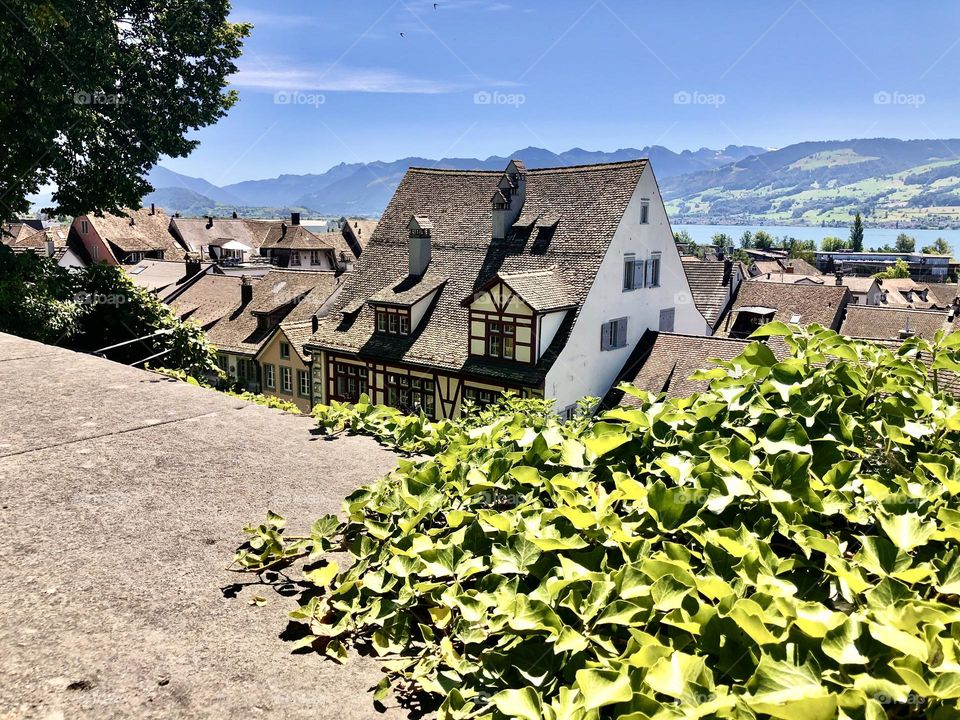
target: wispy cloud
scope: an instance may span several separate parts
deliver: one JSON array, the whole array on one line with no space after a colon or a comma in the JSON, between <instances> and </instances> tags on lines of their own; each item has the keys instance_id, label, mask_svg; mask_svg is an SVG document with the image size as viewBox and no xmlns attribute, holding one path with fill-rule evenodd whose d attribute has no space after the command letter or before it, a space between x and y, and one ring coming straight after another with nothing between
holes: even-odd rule
<instances>
[{"instance_id":1,"label":"wispy cloud","mask_svg":"<svg viewBox=\"0 0 960 720\"><path fill-rule=\"evenodd\" d=\"M436 11L471 11L475 10L482 11L499 12L513 10L512 5L501 0L411 0L406 4L413 9L432 9L436 5Z\"/></svg>"},{"instance_id":2,"label":"wispy cloud","mask_svg":"<svg viewBox=\"0 0 960 720\"><path fill-rule=\"evenodd\" d=\"M412 94L439 94L463 91L467 86L454 83L410 76L389 69L375 68L361 68L342 65L322 67L241 67L240 71L230 78L234 86L269 91L311 91Z\"/></svg>"}]
</instances>

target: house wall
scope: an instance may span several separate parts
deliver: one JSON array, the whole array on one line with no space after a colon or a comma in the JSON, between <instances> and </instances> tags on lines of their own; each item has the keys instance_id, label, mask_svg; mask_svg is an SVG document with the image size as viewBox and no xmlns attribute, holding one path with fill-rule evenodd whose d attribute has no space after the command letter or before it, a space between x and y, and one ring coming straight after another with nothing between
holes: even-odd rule
<instances>
[{"instance_id":1,"label":"house wall","mask_svg":"<svg viewBox=\"0 0 960 720\"><path fill-rule=\"evenodd\" d=\"M370 400L376 404L389 405L387 383L389 375L406 376L411 379L415 378L433 383L434 415L435 419L459 418L462 408L465 387L489 391L497 395L512 389L522 397L542 396L542 392L536 389L505 386L484 381L478 381L451 373L393 363L368 362L349 355L344 355L323 351L316 354L312 369L316 402L327 404L332 400L341 399L336 396L336 372L332 370L336 364L355 367L357 376L366 379Z\"/></svg>"},{"instance_id":2,"label":"house wall","mask_svg":"<svg viewBox=\"0 0 960 720\"><path fill-rule=\"evenodd\" d=\"M540 359L553 340L559 328L569 311L555 312L546 314L540 317L540 327L537 334L538 338L537 361Z\"/></svg>"},{"instance_id":3,"label":"house wall","mask_svg":"<svg viewBox=\"0 0 960 720\"><path fill-rule=\"evenodd\" d=\"M709 335L710 331L705 320L694 304L662 199L652 169L649 165L644 172L599 269L596 277L564 348L547 375L544 390L546 396L555 400L555 408L560 412L586 396L603 397L613 384L646 329L659 329L660 310L676 308L674 332L697 335ZM647 259L656 251L661 252L660 287L623 291L624 257L633 252L638 259ZM626 347L601 352L601 328L608 320L628 317ZM641 224L641 201L649 198L649 223Z\"/></svg>"},{"instance_id":4,"label":"house wall","mask_svg":"<svg viewBox=\"0 0 960 720\"><path fill-rule=\"evenodd\" d=\"M410 307L411 322L411 333L415 332L419 327L420 323L429 307L436 295L436 292L433 292Z\"/></svg>"},{"instance_id":5,"label":"house wall","mask_svg":"<svg viewBox=\"0 0 960 720\"><path fill-rule=\"evenodd\" d=\"M120 265L106 242L99 235L87 216L79 216L72 222L72 231L76 232L94 263L103 262L113 266ZM86 232L83 231L86 224Z\"/></svg>"},{"instance_id":6,"label":"house wall","mask_svg":"<svg viewBox=\"0 0 960 720\"><path fill-rule=\"evenodd\" d=\"M248 390L252 392L259 392L260 390L258 379L258 370L256 360L251 356L217 350L219 366L227 373L228 378L231 383L241 383ZM248 368L247 377L241 382L239 367L241 363L246 363Z\"/></svg>"},{"instance_id":7,"label":"house wall","mask_svg":"<svg viewBox=\"0 0 960 720\"><path fill-rule=\"evenodd\" d=\"M321 250L315 264L313 261L311 250L290 250L287 262L287 267L300 270L335 270L336 267L330 252L325 250ZM282 257L284 255L274 250L272 257ZM295 261L295 256L299 258L299 265Z\"/></svg>"},{"instance_id":8,"label":"house wall","mask_svg":"<svg viewBox=\"0 0 960 720\"><path fill-rule=\"evenodd\" d=\"M301 411L308 414L312 409L312 400L309 393L305 395L300 394L298 378L298 371L306 372L311 378L311 367L302 361L289 339L282 329L278 329L263 347L257 356L257 360L260 366L261 388L261 394L277 397L282 400L294 402ZM281 389L281 367L290 367L292 384L291 392L287 393ZM268 387L266 365L272 365L274 369L274 387ZM289 359L281 358L280 349L281 343L288 343L290 347Z\"/></svg>"}]
</instances>

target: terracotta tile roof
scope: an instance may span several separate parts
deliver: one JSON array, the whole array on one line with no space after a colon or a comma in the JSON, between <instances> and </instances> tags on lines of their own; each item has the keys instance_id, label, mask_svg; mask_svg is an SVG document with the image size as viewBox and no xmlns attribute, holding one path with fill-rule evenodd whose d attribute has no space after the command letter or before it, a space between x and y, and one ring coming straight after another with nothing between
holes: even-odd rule
<instances>
[{"instance_id":1,"label":"terracotta tile roof","mask_svg":"<svg viewBox=\"0 0 960 720\"><path fill-rule=\"evenodd\" d=\"M252 300L245 305L240 303L239 290L233 310L218 321L207 333L210 342L221 350L240 354L255 355L277 326L259 324L257 314L272 314L274 321L282 322L293 309L295 304L303 299L317 287L325 288L328 292L313 296L317 310L337 287L337 279L332 272L277 270L269 272L254 285ZM305 312L306 306L298 311Z\"/></svg>"},{"instance_id":2,"label":"terracotta tile roof","mask_svg":"<svg viewBox=\"0 0 960 720\"><path fill-rule=\"evenodd\" d=\"M409 306L415 304L441 287L449 280L449 276L429 271L421 276L405 276L390 284L370 297L368 302L375 304Z\"/></svg>"},{"instance_id":3,"label":"terracotta tile roof","mask_svg":"<svg viewBox=\"0 0 960 720\"><path fill-rule=\"evenodd\" d=\"M741 285L736 301L717 334L728 337L742 310L765 308L773 310L768 319L787 323L794 323L805 326L815 324L835 330L839 328L849 297L847 287L828 285L789 284L748 280Z\"/></svg>"},{"instance_id":4,"label":"terracotta tile roof","mask_svg":"<svg viewBox=\"0 0 960 720\"><path fill-rule=\"evenodd\" d=\"M850 305L847 309L846 317L840 330L841 334L852 337L891 340L901 340L901 331L909 331L914 335L932 340L938 330L952 326L948 319L948 313L934 310L920 310Z\"/></svg>"},{"instance_id":5,"label":"terracotta tile roof","mask_svg":"<svg viewBox=\"0 0 960 720\"><path fill-rule=\"evenodd\" d=\"M305 351L304 346L313 333L312 322L308 321L291 322L287 321L282 322L279 327L283 332L291 346L302 362L307 363L311 360L310 354Z\"/></svg>"},{"instance_id":6,"label":"terracotta tile roof","mask_svg":"<svg viewBox=\"0 0 960 720\"><path fill-rule=\"evenodd\" d=\"M171 307L179 317L193 321L205 329L236 309L240 302L240 292L241 278L236 276L207 274L203 276L170 303Z\"/></svg>"},{"instance_id":7,"label":"terracotta tile roof","mask_svg":"<svg viewBox=\"0 0 960 720\"><path fill-rule=\"evenodd\" d=\"M937 283L919 283L909 278L897 278L893 279L879 279L881 288L886 291L884 300L886 305L893 307L924 309L945 309L951 305L956 295L951 296L951 292L956 293L956 285ZM933 286L937 286L935 290L931 292Z\"/></svg>"},{"instance_id":8,"label":"terracotta tile roof","mask_svg":"<svg viewBox=\"0 0 960 720\"><path fill-rule=\"evenodd\" d=\"M691 292L694 303L709 325L715 327L730 303L733 296L731 289L735 268L727 270L723 261L700 260L694 257L686 256L681 258L683 267Z\"/></svg>"},{"instance_id":9,"label":"terracotta tile roof","mask_svg":"<svg viewBox=\"0 0 960 720\"><path fill-rule=\"evenodd\" d=\"M528 171L524 210L541 214L558 208L563 214L555 228L509 233L507 239L492 240L492 207L490 199L503 173L498 171L459 171L413 168L405 174L354 271L347 276L346 285L329 318L322 321L310 344L370 357L487 375L524 384L541 382L562 346L577 311L571 312L552 345L534 368L471 360L468 345L468 311L460 302L499 272L513 273L545 270L556 266L578 307L588 293L604 255L647 164L642 160L621 163ZM408 273L408 223L414 214L429 217L432 222L432 258L428 272L449 278L416 332L409 337L382 338L375 332L373 311L364 301ZM348 307L356 312L345 317L340 311Z\"/></svg>"},{"instance_id":10,"label":"terracotta tile roof","mask_svg":"<svg viewBox=\"0 0 960 720\"><path fill-rule=\"evenodd\" d=\"M960 294L960 290L957 283L941 283L931 282L926 284L929 291L928 298L933 301L940 307L950 307Z\"/></svg>"},{"instance_id":11,"label":"terracotta tile roof","mask_svg":"<svg viewBox=\"0 0 960 720\"><path fill-rule=\"evenodd\" d=\"M91 215L85 216L100 237L126 252L140 252L163 251L163 260L176 260L183 261L186 253L185 249L176 241L169 231L169 218L160 208L153 212L148 208L142 208L138 210L125 210L123 215L106 214L101 217Z\"/></svg>"},{"instance_id":12,"label":"terracotta tile roof","mask_svg":"<svg viewBox=\"0 0 960 720\"><path fill-rule=\"evenodd\" d=\"M341 232L347 240L350 245L355 257L359 257L363 249L376 230L378 222L373 220L348 219L344 224ZM360 252L356 252L358 248Z\"/></svg>"}]
</instances>

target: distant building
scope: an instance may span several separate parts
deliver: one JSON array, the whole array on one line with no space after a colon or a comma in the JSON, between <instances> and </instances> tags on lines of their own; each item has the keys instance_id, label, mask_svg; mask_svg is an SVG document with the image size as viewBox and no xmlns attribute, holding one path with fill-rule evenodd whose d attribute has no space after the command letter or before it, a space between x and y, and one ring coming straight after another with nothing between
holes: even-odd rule
<instances>
[{"instance_id":1,"label":"distant building","mask_svg":"<svg viewBox=\"0 0 960 720\"><path fill-rule=\"evenodd\" d=\"M53 227L38 231L33 224L19 223L14 226L7 225L6 234L0 235L0 241L16 253L31 252L39 256L52 258L61 268L82 268L90 265L90 259L83 244L75 237L71 235L69 226Z\"/></svg>"},{"instance_id":2,"label":"distant building","mask_svg":"<svg viewBox=\"0 0 960 720\"><path fill-rule=\"evenodd\" d=\"M219 272L212 262L201 262L196 254L188 252L184 262L151 259L143 260L133 266L125 266L124 269L135 284L158 296L163 302L168 302L184 291L206 273Z\"/></svg>"},{"instance_id":3,"label":"distant building","mask_svg":"<svg viewBox=\"0 0 960 720\"><path fill-rule=\"evenodd\" d=\"M851 337L880 340L901 340L911 337L920 337L932 341L937 331L942 330L952 331L954 315L950 312L935 310L896 309L892 308L851 306L847 310L846 317L840 330L841 334Z\"/></svg>"},{"instance_id":4,"label":"distant building","mask_svg":"<svg viewBox=\"0 0 960 720\"><path fill-rule=\"evenodd\" d=\"M740 286L744 279L744 268L742 264L729 259L721 260L702 260L692 257L682 257L682 266L689 285L693 301L703 316L708 326L705 334L712 335L737 295Z\"/></svg>"},{"instance_id":5,"label":"distant building","mask_svg":"<svg viewBox=\"0 0 960 720\"><path fill-rule=\"evenodd\" d=\"M841 271L846 274L871 275L884 271L894 266L899 259L907 263L912 277L916 280L924 280L945 281L948 276L955 275L959 264L949 255L937 255L911 252L907 253L893 252L857 252L844 250L840 251L817 251L815 255L815 264L820 271L827 273Z\"/></svg>"},{"instance_id":6,"label":"distant building","mask_svg":"<svg viewBox=\"0 0 960 720\"><path fill-rule=\"evenodd\" d=\"M202 259L214 261L223 267L242 265L260 257L260 249L274 223L270 221L239 219L235 217L229 218L218 218L208 216L203 218L171 218L169 229L172 235L182 244L192 252L199 253Z\"/></svg>"},{"instance_id":7,"label":"distant building","mask_svg":"<svg viewBox=\"0 0 960 720\"><path fill-rule=\"evenodd\" d=\"M74 219L70 232L78 238L93 262L104 262L111 265L134 265L145 259L168 260L184 262L187 249L169 233L169 217L160 209L152 207L135 210L125 210L122 215L105 214L100 217L93 215L83 215Z\"/></svg>"}]
</instances>

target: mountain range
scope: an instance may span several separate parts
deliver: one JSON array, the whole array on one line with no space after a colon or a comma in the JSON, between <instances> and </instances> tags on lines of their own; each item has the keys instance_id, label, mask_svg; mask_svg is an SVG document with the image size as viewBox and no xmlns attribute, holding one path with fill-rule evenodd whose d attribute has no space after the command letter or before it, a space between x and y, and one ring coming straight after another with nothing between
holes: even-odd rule
<instances>
[{"instance_id":1,"label":"mountain range","mask_svg":"<svg viewBox=\"0 0 960 720\"><path fill-rule=\"evenodd\" d=\"M219 187L203 179L182 175L157 165L147 177L156 190L143 200L148 204L153 202L171 212L178 211L185 215L223 214L224 210L237 210L241 215L270 214L271 210L295 208L326 215L378 215L385 207L407 169L414 166L450 169L503 169L511 158L519 158L532 168L554 167L629 160L645 157L650 158L659 178L669 177L717 168L762 152L762 147L730 146L719 151L706 148L694 151L674 152L659 145L640 149L628 148L610 152L595 152L577 148L558 154L541 148L529 147L504 156L492 156L485 159L471 158L444 158L439 160L420 157L409 157L387 162L339 164L321 174L285 175L270 179L244 181Z\"/></svg>"},{"instance_id":2,"label":"mountain range","mask_svg":"<svg viewBox=\"0 0 960 720\"><path fill-rule=\"evenodd\" d=\"M803 142L772 150L754 146L729 146L720 150L705 148L677 153L663 147L627 148L609 152L576 149L558 153L532 146L501 157L432 159L416 157L366 163L340 164L320 174L288 175L221 186L156 166L147 177L156 190L143 200L185 215L225 214L234 211L243 216L280 216L292 209L323 215L377 216L385 207L406 170L412 166L458 169L502 169L511 158L519 158L532 168L612 162L648 157L654 167L673 223L846 225L855 212L862 212L875 225L926 227L960 227L960 140L906 140L877 138Z\"/></svg>"}]
</instances>

